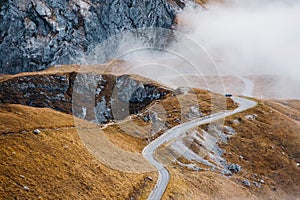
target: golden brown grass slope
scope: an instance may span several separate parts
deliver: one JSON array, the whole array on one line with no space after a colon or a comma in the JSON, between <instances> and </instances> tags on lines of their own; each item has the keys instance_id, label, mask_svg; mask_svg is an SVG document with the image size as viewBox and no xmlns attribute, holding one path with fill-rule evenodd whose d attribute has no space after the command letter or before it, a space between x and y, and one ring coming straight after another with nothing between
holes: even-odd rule
<instances>
[{"instance_id":1,"label":"golden brown grass slope","mask_svg":"<svg viewBox=\"0 0 300 200\"><path fill-rule=\"evenodd\" d=\"M299 123L287 115L280 112L284 108L279 108L280 104L276 104L276 110L269 106L270 101L265 102L261 102L254 108L227 118L224 125L233 127L237 133L229 139L228 144L222 143L220 145L225 151L223 156L228 163L237 163L242 167L242 171L231 176L225 176L213 171L205 171L195 172L179 166L175 164L168 167L171 172L171 181L164 196L164 199L245 199L279 199L277 200L296 199L300 199L300 167L296 164L300 162L300 128ZM298 108L299 104L296 105L295 101L291 101L289 109ZM242 182L245 180L249 181L251 185L247 186ZM255 116L249 120L249 115ZM201 127L205 129L205 126Z\"/></svg>"},{"instance_id":2,"label":"golden brown grass slope","mask_svg":"<svg viewBox=\"0 0 300 200\"><path fill-rule=\"evenodd\" d=\"M237 135L231 138L228 145L225 146L226 152L225 157L233 163L237 162L240 163L243 168L242 172L239 175L252 181L264 180L263 189L258 189L255 187L250 187L250 190L260 198L273 199L299 199L300 195L300 167L295 163L300 162L300 128L299 124L289 117L273 109L263 102L253 109L235 116L228 119L227 123L231 125L237 132ZM252 120L248 120L244 117L250 114L257 114L256 118ZM230 124L234 118L240 120L240 124Z\"/></svg>"},{"instance_id":3,"label":"golden brown grass slope","mask_svg":"<svg viewBox=\"0 0 300 200\"><path fill-rule=\"evenodd\" d=\"M268 100L264 102L275 110L287 116L288 117L293 119L299 122L300 122L300 100Z\"/></svg>"},{"instance_id":4,"label":"golden brown grass slope","mask_svg":"<svg viewBox=\"0 0 300 200\"><path fill-rule=\"evenodd\" d=\"M162 134L168 129L192 119L187 118L190 111L189 108L194 107L198 107L202 114L206 115L228 109L228 110L236 108L237 106L230 98L226 98L222 95L210 92L206 90L198 89L190 89L187 93L175 95L171 94L164 99L155 101L146 108L142 115L149 111L158 113L158 117L162 120L164 127L151 137L150 133L153 128L153 122L145 122L141 117L132 115L130 120L126 120L122 122L108 126L103 130L105 134L110 141L125 150L132 152L142 152L143 148L147 145L149 141L153 140L157 137Z\"/></svg>"},{"instance_id":5,"label":"golden brown grass slope","mask_svg":"<svg viewBox=\"0 0 300 200\"><path fill-rule=\"evenodd\" d=\"M76 64L70 65L59 65L51 67L45 70L34 72L25 72L13 75L1 74L0 75L0 81L5 81L13 78L25 76L47 75L52 74L64 74L72 72L90 73L92 72L102 74L106 74L121 75L126 73L128 69L129 65L130 64L126 62L121 60L112 60L104 64L86 65L80 65Z\"/></svg>"},{"instance_id":6,"label":"golden brown grass slope","mask_svg":"<svg viewBox=\"0 0 300 200\"><path fill-rule=\"evenodd\" d=\"M144 198L154 186L156 178L156 174L152 172L153 181L147 179L148 174L142 174L126 173L110 169L91 156L82 143L77 133L77 130L74 125L72 116L54 111L50 109L29 107L18 105L0 105L0 199L129 199L131 196L135 199ZM95 129L95 126L82 121L81 128L90 129ZM34 135L33 130L37 128L42 132Z\"/></svg>"}]
</instances>

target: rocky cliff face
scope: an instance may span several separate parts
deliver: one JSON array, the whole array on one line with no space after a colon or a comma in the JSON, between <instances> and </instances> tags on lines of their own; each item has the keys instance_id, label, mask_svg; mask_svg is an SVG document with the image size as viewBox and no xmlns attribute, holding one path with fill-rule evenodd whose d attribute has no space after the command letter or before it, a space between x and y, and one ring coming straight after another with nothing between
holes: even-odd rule
<instances>
[{"instance_id":1,"label":"rocky cliff face","mask_svg":"<svg viewBox=\"0 0 300 200\"><path fill-rule=\"evenodd\" d=\"M175 17L175 10L184 4L179 0L174 1L160 0L71 0L67 1L47 0L1 0L0 3L0 73L10 73L12 74L27 71L34 71L41 70L53 65L58 64L78 63L81 56L86 54L98 44L107 38L122 31L146 27L154 27L171 28Z\"/></svg>"},{"instance_id":2,"label":"rocky cliff face","mask_svg":"<svg viewBox=\"0 0 300 200\"><path fill-rule=\"evenodd\" d=\"M52 73L32 73L14 76L0 82L0 103L20 104L38 107L47 107L70 114L71 113L80 118L99 123L105 123L113 119L122 119L126 117L130 114L137 113L143 109L154 100L163 98L171 91L156 84L145 81L141 79L127 75L118 76L110 74L101 74L85 72L74 72Z\"/></svg>"}]
</instances>

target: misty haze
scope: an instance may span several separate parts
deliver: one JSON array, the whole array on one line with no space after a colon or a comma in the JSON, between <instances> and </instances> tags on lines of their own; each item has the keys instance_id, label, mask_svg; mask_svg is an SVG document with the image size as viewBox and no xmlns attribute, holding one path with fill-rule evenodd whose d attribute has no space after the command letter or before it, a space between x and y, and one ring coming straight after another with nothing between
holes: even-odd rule
<instances>
[{"instance_id":1,"label":"misty haze","mask_svg":"<svg viewBox=\"0 0 300 200\"><path fill-rule=\"evenodd\" d=\"M0 189L0 199L69 199L192 200L242 199L251 200L300 200L300 68L300 2L295 0L76 0L63 1L42 0L0 0Z\"/></svg>"}]
</instances>

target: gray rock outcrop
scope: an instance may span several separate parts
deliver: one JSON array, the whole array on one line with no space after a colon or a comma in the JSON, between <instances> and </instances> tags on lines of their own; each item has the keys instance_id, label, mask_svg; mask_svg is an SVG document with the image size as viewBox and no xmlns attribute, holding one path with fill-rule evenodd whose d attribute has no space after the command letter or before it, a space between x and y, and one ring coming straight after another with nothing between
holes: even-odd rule
<instances>
[{"instance_id":1,"label":"gray rock outcrop","mask_svg":"<svg viewBox=\"0 0 300 200\"><path fill-rule=\"evenodd\" d=\"M147 0L143 1L133 0L71 0L67 1L49 0L0 0L0 73L8 73L13 74L26 71L38 71L57 64L61 64L80 63L81 57L86 55L98 44L102 42L109 37L117 34L121 31L147 27L158 27L170 29L174 22L175 14L175 10L182 6L180 1L156 0Z\"/></svg>"},{"instance_id":2,"label":"gray rock outcrop","mask_svg":"<svg viewBox=\"0 0 300 200\"><path fill-rule=\"evenodd\" d=\"M154 83L148 83L144 81L139 77L133 77L129 75L118 76L110 74L82 73L71 71L70 72L52 73L28 73L24 75L19 75L11 77L6 80L0 81L0 102L3 103L29 105L27 106L52 108L59 111L70 114L72 113L77 117L98 123L105 123L111 120L121 120L130 115L138 113L141 111L154 100L162 99L168 94L172 92L172 90L162 87Z\"/></svg>"},{"instance_id":3,"label":"gray rock outcrop","mask_svg":"<svg viewBox=\"0 0 300 200\"><path fill-rule=\"evenodd\" d=\"M240 172L242 168L241 167L240 165L236 164L230 164L227 166L228 170L229 170L235 173L236 173Z\"/></svg>"}]
</instances>

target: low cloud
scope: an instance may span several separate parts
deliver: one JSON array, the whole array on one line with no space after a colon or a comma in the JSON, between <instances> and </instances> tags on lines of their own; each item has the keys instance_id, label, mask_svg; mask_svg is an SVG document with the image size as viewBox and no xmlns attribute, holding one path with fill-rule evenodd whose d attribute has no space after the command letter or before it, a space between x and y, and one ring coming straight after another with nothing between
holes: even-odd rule
<instances>
[{"instance_id":1,"label":"low cloud","mask_svg":"<svg viewBox=\"0 0 300 200\"><path fill-rule=\"evenodd\" d=\"M300 1L278 0L254 0L250 1L242 0L227 1L223 4L214 4L208 5L206 10L199 7L189 6L180 14L179 19L180 22L179 29L183 30L191 37L204 46L217 63L222 73L235 74L283 74L298 80L300 73L300 28L299 24L300 14Z\"/></svg>"},{"instance_id":2,"label":"low cloud","mask_svg":"<svg viewBox=\"0 0 300 200\"><path fill-rule=\"evenodd\" d=\"M95 59L87 58L93 62L101 63L112 58L124 59L131 62L134 66L129 72L137 73L156 80L174 87L185 85L197 86L197 82L180 75L188 74L204 75L200 81L207 83L206 76L232 75L241 76L254 75L264 77L260 75L275 75L277 81L270 83L273 87L270 97L293 98L300 98L300 78L300 28L299 24L300 14L300 1L292 0L223 0L223 3L208 4L205 9L193 3L188 4L185 9L178 14L178 31L164 30L156 28L152 29L143 29L118 35L99 45L95 52ZM207 89L222 93L224 92L223 81L214 79L213 84L207 85ZM266 93L264 89L258 96L262 96Z\"/></svg>"}]
</instances>

